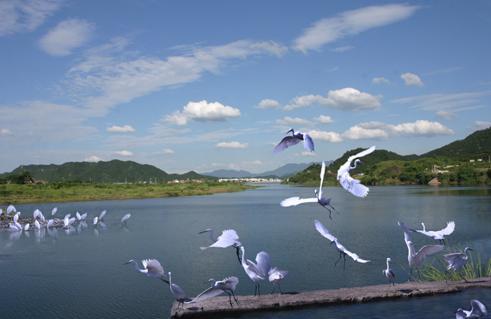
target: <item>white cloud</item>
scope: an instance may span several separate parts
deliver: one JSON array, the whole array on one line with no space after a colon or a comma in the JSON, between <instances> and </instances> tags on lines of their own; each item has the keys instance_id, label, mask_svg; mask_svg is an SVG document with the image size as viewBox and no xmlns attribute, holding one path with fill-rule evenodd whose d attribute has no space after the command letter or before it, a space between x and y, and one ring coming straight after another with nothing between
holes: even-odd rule
<instances>
[{"instance_id":1,"label":"white cloud","mask_svg":"<svg viewBox=\"0 0 491 319\"><path fill-rule=\"evenodd\" d=\"M419 7L405 4L388 4L390 5L372 6L364 7L359 9L343 12L336 16L322 19L316 22L310 27L306 29L302 35L295 39L293 47L297 50L305 53L310 50L318 50L324 45L345 37L363 32L373 28L380 27L403 20L411 16Z\"/></svg>"},{"instance_id":2,"label":"white cloud","mask_svg":"<svg viewBox=\"0 0 491 319\"><path fill-rule=\"evenodd\" d=\"M126 157L130 157L134 155L133 152L126 150L120 150L122 151L118 151L114 152L114 154L119 156Z\"/></svg>"},{"instance_id":3,"label":"white cloud","mask_svg":"<svg viewBox=\"0 0 491 319\"><path fill-rule=\"evenodd\" d=\"M388 135L423 136L450 135L454 133L452 130L438 122L434 122L426 120L418 120L414 122L409 122L397 124L387 124L379 122L371 122L361 123L357 125L361 127L367 129L376 130L378 129L386 131Z\"/></svg>"},{"instance_id":4,"label":"white cloud","mask_svg":"<svg viewBox=\"0 0 491 319\"><path fill-rule=\"evenodd\" d=\"M333 122L332 118L329 116L325 115L321 115L317 118L315 118L315 120L323 124L329 124Z\"/></svg>"},{"instance_id":5,"label":"white cloud","mask_svg":"<svg viewBox=\"0 0 491 319\"><path fill-rule=\"evenodd\" d=\"M264 109L268 109L275 108L279 107L280 103L276 100L272 99L262 99L258 104L258 108Z\"/></svg>"},{"instance_id":6,"label":"white cloud","mask_svg":"<svg viewBox=\"0 0 491 319\"><path fill-rule=\"evenodd\" d=\"M167 148L166 147L163 151L164 155L171 155L175 154L175 151L171 149Z\"/></svg>"},{"instance_id":7,"label":"white cloud","mask_svg":"<svg viewBox=\"0 0 491 319\"><path fill-rule=\"evenodd\" d=\"M233 141L229 142L221 142L216 144L216 148L236 149L242 149L247 148L248 144L246 143L241 143L236 141Z\"/></svg>"},{"instance_id":8,"label":"white cloud","mask_svg":"<svg viewBox=\"0 0 491 319\"><path fill-rule=\"evenodd\" d=\"M135 129L130 125L126 125L120 126L114 125L112 126L107 128L106 131L112 133L130 133L135 132Z\"/></svg>"},{"instance_id":9,"label":"white cloud","mask_svg":"<svg viewBox=\"0 0 491 319\"><path fill-rule=\"evenodd\" d=\"M296 117L294 118L286 116L281 119L276 120L276 123L283 125L289 126L290 125L309 125L310 123L310 122L304 119Z\"/></svg>"},{"instance_id":10,"label":"white cloud","mask_svg":"<svg viewBox=\"0 0 491 319\"><path fill-rule=\"evenodd\" d=\"M165 121L178 125L186 125L189 120L202 121L222 121L230 118L239 117L241 113L239 109L231 106L227 106L217 102L208 102L205 100L197 102L188 102L184 107L182 111L177 111L167 116Z\"/></svg>"},{"instance_id":11,"label":"white cloud","mask_svg":"<svg viewBox=\"0 0 491 319\"><path fill-rule=\"evenodd\" d=\"M331 50L332 52L341 53L351 50L355 47L353 46L339 46L341 47L337 47Z\"/></svg>"},{"instance_id":12,"label":"white cloud","mask_svg":"<svg viewBox=\"0 0 491 319\"><path fill-rule=\"evenodd\" d=\"M404 82L406 86L423 86L423 83L421 79L417 74L411 73L407 72L409 73L405 73L401 74L401 78Z\"/></svg>"},{"instance_id":13,"label":"white cloud","mask_svg":"<svg viewBox=\"0 0 491 319\"><path fill-rule=\"evenodd\" d=\"M489 121L475 121L475 129L477 130L481 130L486 129L490 127L491 127L491 122Z\"/></svg>"},{"instance_id":14,"label":"white cloud","mask_svg":"<svg viewBox=\"0 0 491 319\"><path fill-rule=\"evenodd\" d=\"M353 140L364 139L381 139L386 138L388 137L388 133L381 129L377 128L367 128L357 125L351 127L341 135L344 136L342 137Z\"/></svg>"},{"instance_id":15,"label":"white cloud","mask_svg":"<svg viewBox=\"0 0 491 319\"><path fill-rule=\"evenodd\" d=\"M95 27L94 25L84 20L76 19L69 19L61 22L41 38L39 43L42 50L51 55L56 56L65 56L71 54L73 50L82 46L88 42Z\"/></svg>"},{"instance_id":16,"label":"white cloud","mask_svg":"<svg viewBox=\"0 0 491 319\"><path fill-rule=\"evenodd\" d=\"M455 115L453 112L442 110L436 112L436 115L440 117L448 120L452 119Z\"/></svg>"},{"instance_id":17,"label":"white cloud","mask_svg":"<svg viewBox=\"0 0 491 319\"><path fill-rule=\"evenodd\" d=\"M334 143L342 142L342 137L339 133L335 132L320 131L316 130L313 130L309 132L309 134L313 139L317 139L329 142Z\"/></svg>"},{"instance_id":18,"label":"white cloud","mask_svg":"<svg viewBox=\"0 0 491 319\"><path fill-rule=\"evenodd\" d=\"M12 135L12 133L10 129L6 128L1 128L0 131L0 136L3 136Z\"/></svg>"},{"instance_id":19,"label":"white cloud","mask_svg":"<svg viewBox=\"0 0 491 319\"><path fill-rule=\"evenodd\" d=\"M84 159L84 161L89 162L97 162L102 161L102 158L99 157L95 155L92 155Z\"/></svg>"},{"instance_id":20,"label":"white cloud","mask_svg":"<svg viewBox=\"0 0 491 319\"><path fill-rule=\"evenodd\" d=\"M2 0L0 3L0 36L5 36L20 32L29 32L36 29L51 15L61 6L61 0Z\"/></svg>"},{"instance_id":21,"label":"white cloud","mask_svg":"<svg viewBox=\"0 0 491 319\"><path fill-rule=\"evenodd\" d=\"M313 104L317 104L340 109L345 110L351 110L374 109L379 107L381 98L377 96L374 96L368 93L362 92L356 89L350 87L341 89L328 91L328 93L326 97L318 95L308 95L295 97L283 108L288 111L298 108L309 106Z\"/></svg>"},{"instance_id":22,"label":"white cloud","mask_svg":"<svg viewBox=\"0 0 491 319\"><path fill-rule=\"evenodd\" d=\"M383 77L375 77L372 79L372 83L375 84L389 84L390 82L389 80Z\"/></svg>"}]
</instances>

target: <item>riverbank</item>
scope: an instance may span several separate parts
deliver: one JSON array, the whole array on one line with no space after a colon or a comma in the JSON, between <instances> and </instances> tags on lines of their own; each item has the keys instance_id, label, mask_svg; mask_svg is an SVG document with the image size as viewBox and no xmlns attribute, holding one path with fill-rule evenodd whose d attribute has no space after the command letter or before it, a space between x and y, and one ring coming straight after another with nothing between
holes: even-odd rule
<instances>
[{"instance_id":1,"label":"riverbank","mask_svg":"<svg viewBox=\"0 0 491 319\"><path fill-rule=\"evenodd\" d=\"M50 202L60 202L102 200L135 199L170 197L200 195L209 195L217 193L236 192L254 188L256 187L240 183L222 183L209 181L207 182L191 182L171 184L105 184L83 183L73 183L34 185L29 185L7 184L0 185L0 204L4 205L12 203L18 204L27 203Z\"/></svg>"}]
</instances>

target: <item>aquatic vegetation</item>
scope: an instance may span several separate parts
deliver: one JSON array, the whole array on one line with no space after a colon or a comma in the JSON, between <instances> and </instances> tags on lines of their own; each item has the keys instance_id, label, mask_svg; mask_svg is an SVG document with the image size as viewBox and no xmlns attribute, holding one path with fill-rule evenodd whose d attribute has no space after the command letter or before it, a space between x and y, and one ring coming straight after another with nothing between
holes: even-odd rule
<instances>
[{"instance_id":1,"label":"aquatic vegetation","mask_svg":"<svg viewBox=\"0 0 491 319\"><path fill-rule=\"evenodd\" d=\"M427 264L420 269L421 280L428 281L443 281L447 280L451 281L468 280L484 277L491 276L491 257L487 262L483 262L481 256L478 254L471 254L467 263L460 272L447 271L447 264L443 259L439 259L433 264Z\"/></svg>"}]
</instances>

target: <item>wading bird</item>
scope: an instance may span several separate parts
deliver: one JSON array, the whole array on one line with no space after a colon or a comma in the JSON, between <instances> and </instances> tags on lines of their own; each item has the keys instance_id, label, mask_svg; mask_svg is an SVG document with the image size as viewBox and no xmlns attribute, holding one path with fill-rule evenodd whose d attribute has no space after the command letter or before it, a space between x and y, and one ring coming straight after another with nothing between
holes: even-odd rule
<instances>
[{"instance_id":1,"label":"wading bird","mask_svg":"<svg viewBox=\"0 0 491 319\"><path fill-rule=\"evenodd\" d=\"M447 271L452 271L459 272L466 264L469 258L467 254L468 251L472 251L473 249L469 247L465 247L463 252L459 252L447 254L443 255L444 259L447 263ZM466 281L465 277L463 279Z\"/></svg>"},{"instance_id":2,"label":"wading bird","mask_svg":"<svg viewBox=\"0 0 491 319\"><path fill-rule=\"evenodd\" d=\"M52 217L53 216L57 213L58 209L57 207L54 207L51 212Z\"/></svg>"},{"instance_id":3,"label":"wading bird","mask_svg":"<svg viewBox=\"0 0 491 319\"><path fill-rule=\"evenodd\" d=\"M134 260L132 259L125 263L126 264L134 264L135 270L149 277L152 277L160 279L168 284L170 282L166 279L166 275L163 267L159 261L155 259L145 259L141 261L143 268L139 268L138 263Z\"/></svg>"},{"instance_id":4,"label":"wading bird","mask_svg":"<svg viewBox=\"0 0 491 319\"><path fill-rule=\"evenodd\" d=\"M361 183L361 181L350 176L349 171L356 168L357 164L361 162L360 158L370 154L375 151L375 145L365 150L349 157L345 164L341 165L337 173L337 179L342 187L354 195L358 197L366 197L369 191L369 188ZM350 165L353 161L353 166Z\"/></svg>"},{"instance_id":5,"label":"wading bird","mask_svg":"<svg viewBox=\"0 0 491 319\"><path fill-rule=\"evenodd\" d=\"M220 295L224 293L228 294L230 306L233 307L232 298L233 297L236 304L239 304L238 300L234 293L237 285L239 283L239 279L234 276L224 278L224 279L220 281L215 281L213 278L208 280L213 283L209 288L202 292L194 298L192 299L192 303L196 302L200 302Z\"/></svg>"},{"instance_id":6,"label":"wading bird","mask_svg":"<svg viewBox=\"0 0 491 319\"><path fill-rule=\"evenodd\" d=\"M24 230L23 228L24 231L28 231L30 227L30 224L28 223L27 222L24 226Z\"/></svg>"},{"instance_id":7,"label":"wading bird","mask_svg":"<svg viewBox=\"0 0 491 319\"><path fill-rule=\"evenodd\" d=\"M471 310L464 310L461 308L458 309L456 313L456 319L477 318L482 318L486 316L487 316L487 311L486 307L483 303L478 300L474 299L475 300L471 300Z\"/></svg>"},{"instance_id":8,"label":"wading bird","mask_svg":"<svg viewBox=\"0 0 491 319\"><path fill-rule=\"evenodd\" d=\"M312 152L315 150L314 143L312 139L308 134L297 131L296 131L292 128L285 134L292 133L292 135L289 135L283 138L274 148L274 153L279 152L284 150L289 147L297 144L301 141L305 142L304 143L304 148L309 151Z\"/></svg>"},{"instance_id":9,"label":"wading bird","mask_svg":"<svg viewBox=\"0 0 491 319\"><path fill-rule=\"evenodd\" d=\"M127 214L125 214L121 219L121 224L126 224L127 220L131 217L131 214L129 213Z\"/></svg>"},{"instance_id":10,"label":"wading bird","mask_svg":"<svg viewBox=\"0 0 491 319\"><path fill-rule=\"evenodd\" d=\"M317 203L329 211L329 216L332 220L332 212L337 210L331 205L331 198L324 197L322 191L323 183L325 172L325 162L323 161L321 166L320 179L320 183L319 190L314 190L316 197L314 198L301 198L297 196L288 198L282 201L280 204L283 207L297 206L297 205L305 203Z\"/></svg>"},{"instance_id":11,"label":"wading bird","mask_svg":"<svg viewBox=\"0 0 491 319\"><path fill-rule=\"evenodd\" d=\"M169 284L169 288L175 299L178 303L178 307L183 306L184 302L189 302L192 300L186 296L186 294L182 288L176 284L172 282L172 276L171 272L168 272Z\"/></svg>"},{"instance_id":12,"label":"wading bird","mask_svg":"<svg viewBox=\"0 0 491 319\"><path fill-rule=\"evenodd\" d=\"M265 269L269 269L269 255L265 252L259 252L256 256L256 264L250 260L245 258L245 250L244 246L240 246L241 253L241 264L244 270L247 275L253 282L255 286L254 295L260 295L260 286L259 282L265 279L266 275L263 270Z\"/></svg>"},{"instance_id":13,"label":"wading bird","mask_svg":"<svg viewBox=\"0 0 491 319\"><path fill-rule=\"evenodd\" d=\"M285 278L288 273L289 272L285 270L281 270L276 267L272 267L268 272L268 279L271 284L272 282L273 288L271 292L272 293L274 293L277 286L280 293L281 294L282 293L280 284L281 280Z\"/></svg>"},{"instance_id":14,"label":"wading bird","mask_svg":"<svg viewBox=\"0 0 491 319\"><path fill-rule=\"evenodd\" d=\"M444 244L445 240L445 236L447 236L453 233L455 229L455 222L453 221L449 221L451 222L448 222L446 227L440 230L436 231L427 231L424 223L421 223L421 224L423 228L422 230L417 230L415 231L424 235L432 238L435 240L439 240L441 244Z\"/></svg>"},{"instance_id":15,"label":"wading bird","mask_svg":"<svg viewBox=\"0 0 491 319\"><path fill-rule=\"evenodd\" d=\"M235 248L237 257L241 264L240 253L240 248L242 245L240 241L239 242L239 237L236 231L232 229L223 230L220 236L215 236L213 229L209 228L198 233L200 234L209 233L210 241L211 239L212 244L206 247L200 247L201 251L210 248L226 248L231 247Z\"/></svg>"},{"instance_id":16,"label":"wading bird","mask_svg":"<svg viewBox=\"0 0 491 319\"><path fill-rule=\"evenodd\" d=\"M414 268L418 268L424 261L428 256L432 255L441 251L444 249L444 245L426 245L420 248L420 250L416 252L410 233L412 230L407 227L404 223L398 221L398 225L403 229L404 234L404 238L408 251L408 264L410 268L410 277Z\"/></svg>"},{"instance_id":17,"label":"wading bird","mask_svg":"<svg viewBox=\"0 0 491 319\"><path fill-rule=\"evenodd\" d=\"M331 242L331 244L335 244L337 249L339 252L339 257L335 264L336 265L343 257L343 270L345 267L346 259L346 255L353 259L355 262L362 263L367 263L371 260L365 260L361 258L356 254L348 250L340 243L336 237L332 235L324 225L320 221L316 220L314 222L315 228L320 234Z\"/></svg>"},{"instance_id":18,"label":"wading bird","mask_svg":"<svg viewBox=\"0 0 491 319\"><path fill-rule=\"evenodd\" d=\"M391 260L392 259L388 257L387 259L386 257L386 269L383 270L383 273L385 276L389 281L392 285L395 285L394 279L395 281L395 275L392 269L391 269L389 264Z\"/></svg>"}]
</instances>

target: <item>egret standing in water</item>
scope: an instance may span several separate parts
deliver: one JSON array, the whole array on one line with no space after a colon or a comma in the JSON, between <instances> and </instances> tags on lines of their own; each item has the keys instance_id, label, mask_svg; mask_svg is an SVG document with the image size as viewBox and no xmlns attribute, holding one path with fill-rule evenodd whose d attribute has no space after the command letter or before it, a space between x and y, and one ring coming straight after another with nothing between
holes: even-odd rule
<instances>
[{"instance_id":1,"label":"egret standing in water","mask_svg":"<svg viewBox=\"0 0 491 319\"><path fill-rule=\"evenodd\" d=\"M172 282L172 276L171 272L168 272L169 284L169 288L175 299L178 303L178 307L183 306L184 302L189 302L192 300L186 296L186 294L182 288L176 284Z\"/></svg>"},{"instance_id":2,"label":"egret standing in water","mask_svg":"<svg viewBox=\"0 0 491 319\"><path fill-rule=\"evenodd\" d=\"M474 299L475 300L471 300L471 310L464 310L461 308L458 309L456 313L456 319L478 318L482 318L487 316L487 311L486 307L483 303L478 300Z\"/></svg>"},{"instance_id":3,"label":"egret standing in water","mask_svg":"<svg viewBox=\"0 0 491 319\"><path fill-rule=\"evenodd\" d=\"M239 237L236 231L232 229L223 230L220 236L215 236L213 229L209 228L198 233L200 234L209 233L210 241L211 239L212 244L206 247L200 247L201 250L205 250L209 248L226 248L231 247L235 248L237 257L241 264L240 253L240 248L242 245L240 241L239 242Z\"/></svg>"},{"instance_id":4,"label":"egret standing in water","mask_svg":"<svg viewBox=\"0 0 491 319\"><path fill-rule=\"evenodd\" d=\"M388 257L386 260L386 269L383 270L383 273L392 285L395 285L394 279L395 281L395 275L392 269L391 269L389 264L391 260L392 259Z\"/></svg>"},{"instance_id":5,"label":"egret standing in water","mask_svg":"<svg viewBox=\"0 0 491 319\"><path fill-rule=\"evenodd\" d=\"M356 168L357 164L361 162L359 158L370 154L375 151L375 145L365 150L349 157L345 164L342 165L338 170L337 175L337 179L342 187L354 195L358 197L366 197L369 191L369 188L361 183L361 181L352 177L349 173L349 171ZM353 161L353 166L350 165Z\"/></svg>"},{"instance_id":6,"label":"egret standing in water","mask_svg":"<svg viewBox=\"0 0 491 319\"><path fill-rule=\"evenodd\" d=\"M422 222L421 224L423 228L422 230L416 230L416 232L440 241L441 244L444 244L445 238L445 236L447 236L453 233L455 229L455 222L453 221L449 221L451 222L448 222L446 227L440 230L436 231L430 231L426 230L426 225Z\"/></svg>"},{"instance_id":7,"label":"egret standing in water","mask_svg":"<svg viewBox=\"0 0 491 319\"><path fill-rule=\"evenodd\" d=\"M286 134L290 133L293 135L289 135L283 138L274 148L274 153L279 152L284 150L289 147L297 144L302 141L304 142L304 148L309 151L312 152L315 150L314 143L312 139L307 133L303 133L298 131L295 131L292 127Z\"/></svg>"},{"instance_id":8,"label":"egret standing in water","mask_svg":"<svg viewBox=\"0 0 491 319\"><path fill-rule=\"evenodd\" d=\"M321 165L320 179L320 183L319 190L314 190L316 197L314 198L301 198L297 196L288 198L282 201L280 204L283 207L297 206L297 205L305 203L317 203L329 211L329 216L332 220L332 211L337 211L331 204L331 198L324 197L322 191L325 172L326 167L324 160Z\"/></svg>"},{"instance_id":9,"label":"egret standing in water","mask_svg":"<svg viewBox=\"0 0 491 319\"><path fill-rule=\"evenodd\" d=\"M234 293L237 285L239 283L239 279L234 276L228 277L220 281L216 281L213 279L209 279L210 282L212 282L212 286L207 289L191 300L192 303L196 302L200 302L220 295L225 292L229 297L229 302L231 307L233 307L232 298L233 296L235 303L239 304L238 300Z\"/></svg>"}]
</instances>

